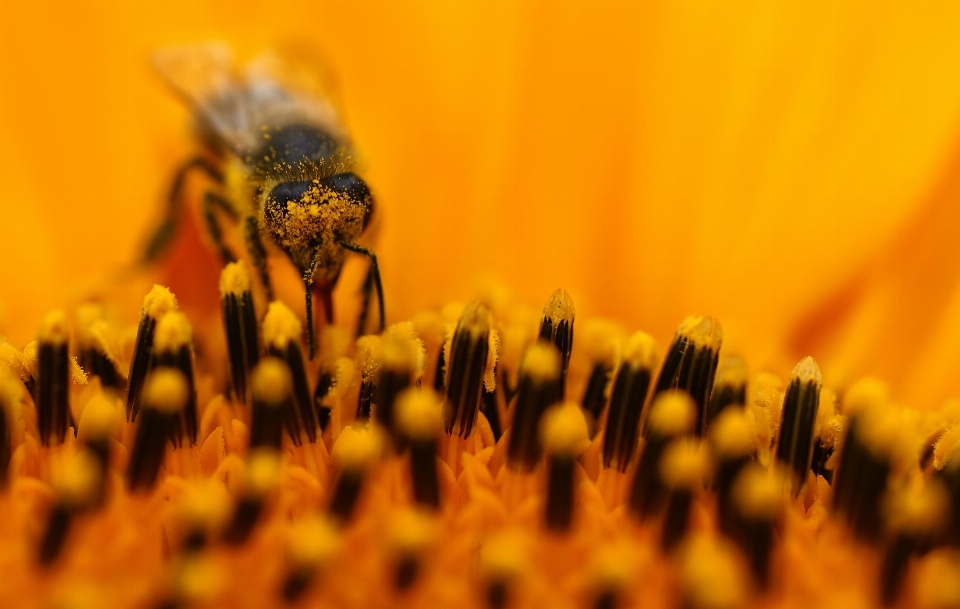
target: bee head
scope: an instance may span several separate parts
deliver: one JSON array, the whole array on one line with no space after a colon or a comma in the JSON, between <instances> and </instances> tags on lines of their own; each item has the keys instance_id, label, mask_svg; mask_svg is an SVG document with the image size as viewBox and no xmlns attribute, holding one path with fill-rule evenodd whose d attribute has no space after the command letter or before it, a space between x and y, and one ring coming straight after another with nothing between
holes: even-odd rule
<instances>
[{"instance_id":1,"label":"bee head","mask_svg":"<svg viewBox=\"0 0 960 609\"><path fill-rule=\"evenodd\" d=\"M262 211L262 225L275 242L292 255L311 250L321 245L332 246L342 241L354 241L364 230L372 214L373 208L373 198L367 185L354 173L343 173L321 179L281 182L273 186L266 195Z\"/></svg>"}]
</instances>

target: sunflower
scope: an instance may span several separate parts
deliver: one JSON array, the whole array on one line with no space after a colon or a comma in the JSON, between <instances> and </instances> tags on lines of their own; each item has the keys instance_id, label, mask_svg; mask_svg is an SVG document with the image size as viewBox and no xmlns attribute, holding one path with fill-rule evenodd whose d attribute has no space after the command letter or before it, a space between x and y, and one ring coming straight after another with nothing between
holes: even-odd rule
<instances>
[{"instance_id":1,"label":"sunflower","mask_svg":"<svg viewBox=\"0 0 960 609\"><path fill-rule=\"evenodd\" d=\"M413 2L62 2L4 0L0 4L0 170L7 192L0 205L0 307L3 488L0 492L0 605L262 606L297 602L352 606L437 604L597 606L889 603L935 607L958 603L958 456L957 312L960 88L959 6L951 2ZM196 222L185 221L172 253L149 271L128 272L158 220L171 168L191 153L185 112L150 73L147 57L162 45L222 38L244 59L288 39L311 41L327 58L383 217L377 236L390 328L355 341L350 322L363 265L351 260L335 295L340 328L325 328L316 360L301 352L302 304L285 292L269 304L245 264L224 269Z\"/></svg>"}]
</instances>

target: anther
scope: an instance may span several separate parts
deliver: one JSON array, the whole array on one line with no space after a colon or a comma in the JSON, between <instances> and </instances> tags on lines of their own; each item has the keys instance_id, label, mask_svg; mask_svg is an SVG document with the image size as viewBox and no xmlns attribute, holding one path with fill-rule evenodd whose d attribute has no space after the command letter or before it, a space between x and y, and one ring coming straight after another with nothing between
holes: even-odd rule
<instances>
[{"instance_id":1,"label":"anther","mask_svg":"<svg viewBox=\"0 0 960 609\"><path fill-rule=\"evenodd\" d=\"M881 502L893 464L892 454L903 441L904 431L900 421L889 404L885 387L878 382L867 379L852 385L843 399L844 412L851 418L843 444L835 477L833 500L833 508L861 540L879 541L882 531Z\"/></svg>"},{"instance_id":2,"label":"anther","mask_svg":"<svg viewBox=\"0 0 960 609\"><path fill-rule=\"evenodd\" d=\"M486 542L480 549L480 566L484 583L483 590L485 605L491 609L504 609L512 604L518 580L522 578L527 568L526 548L518 542L516 536L505 534L501 534Z\"/></svg>"},{"instance_id":3,"label":"anther","mask_svg":"<svg viewBox=\"0 0 960 609\"><path fill-rule=\"evenodd\" d=\"M189 441L190 445L195 445L197 441L198 427L197 404L192 345L192 328L185 315L180 312L170 312L163 315L155 325L153 350L150 366L150 370L160 367L176 368L182 374L187 384L187 400L180 414L180 420L174 431L173 437L174 445L178 447L183 445L184 435Z\"/></svg>"},{"instance_id":4,"label":"anther","mask_svg":"<svg viewBox=\"0 0 960 609\"><path fill-rule=\"evenodd\" d=\"M106 488L105 484L109 475L110 440L116 436L123 417L122 413L115 406L112 400L102 396L94 396L86 405L79 421L78 440L83 443L83 451L93 457L98 466L103 485L95 491L95 500L92 507L99 507L104 501Z\"/></svg>"},{"instance_id":5,"label":"anther","mask_svg":"<svg viewBox=\"0 0 960 609\"><path fill-rule=\"evenodd\" d=\"M289 530L286 539L287 568L281 589L281 597L286 602L293 602L302 596L326 566L330 564L338 553L342 544L336 527L325 516L317 515L294 523Z\"/></svg>"},{"instance_id":6,"label":"anther","mask_svg":"<svg viewBox=\"0 0 960 609\"><path fill-rule=\"evenodd\" d=\"M589 443L588 429L582 410L576 403L569 402L550 410L545 414L542 428L544 449L547 455L548 476L544 516L544 521L547 529L557 533L563 533L571 529L573 521L576 490L575 462L578 455Z\"/></svg>"},{"instance_id":7,"label":"anther","mask_svg":"<svg viewBox=\"0 0 960 609\"><path fill-rule=\"evenodd\" d=\"M705 429L708 430L713 420L729 407L734 406L743 409L746 404L746 395L748 380L748 370L745 361L737 356L732 356L725 359L718 368L705 420Z\"/></svg>"},{"instance_id":8,"label":"anther","mask_svg":"<svg viewBox=\"0 0 960 609\"><path fill-rule=\"evenodd\" d=\"M701 535L697 535L684 544L680 552L679 576L683 597L678 605L690 609L733 609L748 606L749 583L734 546L720 538L711 538Z\"/></svg>"},{"instance_id":9,"label":"anther","mask_svg":"<svg viewBox=\"0 0 960 609\"><path fill-rule=\"evenodd\" d=\"M583 339L580 344L585 344L592 364L591 371L581 401L584 411L590 415L589 425L592 433L596 428L600 421L607 404L607 388L619 356L620 340L620 331L613 325L608 322L596 321L588 322L581 335Z\"/></svg>"},{"instance_id":10,"label":"anther","mask_svg":"<svg viewBox=\"0 0 960 609\"><path fill-rule=\"evenodd\" d=\"M424 344L412 333L412 329L407 325L403 327L394 326L382 341L380 356L381 364L377 389L377 402L376 417L380 424L391 433L396 448L402 446L402 436L396 422L396 402L400 393L407 389L415 386L421 375L425 359Z\"/></svg>"},{"instance_id":11,"label":"anther","mask_svg":"<svg viewBox=\"0 0 960 609\"><path fill-rule=\"evenodd\" d=\"M0 491L7 487L9 472L9 466L12 455L12 433L16 419L15 414L19 409L24 391L22 383L10 372L0 365Z\"/></svg>"},{"instance_id":12,"label":"anther","mask_svg":"<svg viewBox=\"0 0 960 609\"><path fill-rule=\"evenodd\" d=\"M321 433L325 431L329 425L332 413L332 408L326 404L327 398L333 385L336 372L334 368L327 363L321 366L313 397L315 410L317 415L318 423Z\"/></svg>"},{"instance_id":13,"label":"anther","mask_svg":"<svg viewBox=\"0 0 960 609\"><path fill-rule=\"evenodd\" d=\"M309 442L316 443L318 425L305 368L302 349L300 344L301 326L300 322L290 309L281 302L277 301L270 304L263 322L263 338L267 355L279 358L287 365L291 373L293 402L296 407L297 417L287 417L288 431L293 442L299 446L301 440L301 428L306 432Z\"/></svg>"},{"instance_id":14,"label":"anther","mask_svg":"<svg viewBox=\"0 0 960 609\"><path fill-rule=\"evenodd\" d=\"M636 452L639 440L641 419L651 382L652 376L659 359L655 342L650 336L642 332L638 332L632 335L625 346L622 361L614 379L603 438L602 463L605 468L614 468L622 472L626 471Z\"/></svg>"},{"instance_id":15,"label":"anther","mask_svg":"<svg viewBox=\"0 0 960 609\"><path fill-rule=\"evenodd\" d=\"M124 382L115 364L115 354L108 344L107 336L110 332L108 324L103 320L103 311L101 305L91 304L79 306L76 312L77 323L76 330L76 336L79 364L87 372L100 378L102 387L118 390L123 386Z\"/></svg>"},{"instance_id":16,"label":"anther","mask_svg":"<svg viewBox=\"0 0 960 609\"><path fill-rule=\"evenodd\" d=\"M126 404L127 420L131 422L135 421L139 413L141 396L148 371L153 349L155 328L159 320L164 314L177 310L177 302L175 296L166 288L155 284L143 301L139 325L132 359L128 376L127 399Z\"/></svg>"},{"instance_id":17,"label":"anther","mask_svg":"<svg viewBox=\"0 0 960 609\"><path fill-rule=\"evenodd\" d=\"M707 404L712 391L722 340L722 330L718 321L712 317L690 316L683 321L677 330L672 344L665 357L655 385L654 395L672 389L684 390L691 396L697 409L697 415L694 433L699 437L702 433ZM644 423L644 436L649 427Z\"/></svg>"},{"instance_id":18,"label":"anther","mask_svg":"<svg viewBox=\"0 0 960 609\"><path fill-rule=\"evenodd\" d=\"M68 352L69 329L66 316L60 311L49 313L43 320L38 333L36 400L38 429L41 441L44 445L64 442L70 419L69 398L69 372L70 362Z\"/></svg>"},{"instance_id":19,"label":"anther","mask_svg":"<svg viewBox=\"0 0 960 609\"><path fill-rule=\"evenodd\" d=\"M361 383L355 420L364 424L370 419L380 368L381 337L373 335L359 337L357 341L357 362L361 377Z\"/></svg>"},{"instance_id":20,"label":"anther","mask_svg":"<svg viewBox=\"0 0 960 609\"><path fill-rule=\"evenodd\" d=\"M368 469L379 456L381 447L380 439L376 428L356 429L347 427L341 432L333 449L332 459L339 464L340 471L331 494L331 499L328 510L329 514L343 525L350 523L363 488Z\"/></svg>"},{"instance_id":21,"label":"anther","mask_svg":"<svg viewBox=\"0 0 960 609\"><path fill-rule=\"evenodd\" d=\"M230 511L230 500L223 487L216 484L207 484L202 486L191 488L175 507L173 514L177 535L170 540L174 550L182 555L187 555L199 552L206 548L226 522Z\"/></svg>"},{"instance_id":22,"label":"anther","mask_svg":"<svg viewBox=\"0 0 960 609\"><path fill-rule=\"evenodd\" d=\"M167 443L178 424L181 413L189 398L188 384L182 373L174 368L161 368L154 369L146 378L142 394L142 413L130 457L127 473L127 483L131 491L142 491L151 489L155 484L162 464Z\"/></svg>"},{"instance_id":23,"label":"anther","mask_svg":"<svg viewBox=\"0 0 960 609\"><path fill-rule=\"evenodd\" d=\"M423 570L423 562L434 539L436 533L434 520L430 515L414 509L405 509L394 515L391 520L388 535L388 545L393 556L394 586L398 592L404 592L413 586Z\"/></svg>"},{"instance_id":24,"label":"anther","mask_svg":"<svg viewBox=\"0 0 960 609\"><path fill-rule=\"evenodd\" d=\"M628 510L642 520L659 513L667 499L668 489L661 475L661 462L664 451L673 440L693 431L697 415L696 406L687 393L676 391L664 392L656 397L651 407L648 422L648 436L640 458L628 499Z\"/></svg>"},{"instance_id":25,"label":"anther","mask_svg":"<svg viewBox=\"0 0 960 609\"><path fill-rule=\"evenodd\" d=\"M783 507L786 502L786 490L789 486L778 470L768 471L758 465L750 464L740 472L731 490L735 514L735 529L732 536L747 556L755 581L762 588L769 586L771 561L776 529L782 518Z\"/></svg>"},{"instance_id":26,"label":"anther","mask_svg":"<svg viewBox=\"0 0 960 609\"><path fill-rule=\"evenodd\" d=\"M687 536L689 516L696 493L702 488L704 467L703 453L699 452L695 442L681 439L673 441L664 451L660 463L660 476L670 491L661 534L661 548L667 553Z\"/></svg>"},{"instance_id":27,"label":"anther","mask_svg":"<svg viewBox=\"0 0 960 609\"><path fill-rule=\"evenodd\" d=\"M39 546L38 559L41 565L46 566L52 564L61 553L73 521L76 516L92 508L97 503L98 489L102 489L103 481L101 471L94 457L87 452L79 452L72 461L56 489L57 498L50 514Z\"/></svg>"},{"instance_id":28,"label":"anther","mask_svg":"<svg viewBox=\"0 0 960 609\"><path fill-rule=\"evenodd\" d=\"M263 512L269 492L276 486L279 473L279 456L275 450L268 448L259 448L250 452L247 458L241 493L235 504L231 518L222 535L223 541L230 545L242 545L248 538Z\"/></svg>"},{"instance_id":29,"label":"anther","mask_svg":"<svg viewBox=\"0 0 960 609\"><path fill-rule=\"evenodd\" d=\"M489 314L482 304L474 303L464 309L447 350L447 358L444 408L444 429L447 434L465 438L471 435L478 415L482 392L485 385L488 390L493 390L495 383L492 372L497 358L496 348L490 348L496 344Z\"/></svg>"},{"instance_id":30,"label":"anther","mask_svg":"<svg viewBox=\"0 0 960 609\"><path fill-rule=\"evenodd\" d=\"M885 518L890 540L887 545L881 566L880 586L881 601L885 606L893 605L900 595L911 556L928 549L940 539L946 527L950 504L948 495L938 478L932 478L918 491L903 489L898 493L888 497L885 503Z\"/></svg>"},{"instance_id":31,"label":"anther","mask_svg":"<svg viewBox=\"0 0 960 609\"><path fill-rule=\"evenodd\" d=\"M440 507L439 482L436 459L437 451L437 439L440 429L441 415L437 396L427 388L421 391L409 389L400 394L397 399L397 428L409 442L411 474L414 501L421 506L436 509Z\"/></svg>"},{"instance_id":32,"label":"anther","mask_svg":"<svg viewBox=\"0 0 960 609\"><path fill-rule=\"evenodd\" d=\"M808 356L798 363L791 374L784 398L776 451L776 459L794 471L793 494L797 496L805 484L812 460L814 441L814 431L819 404L822 379L820 370L813 358Z\"/></svg>"},{"instance_id":33,"label":"anther","mask_svg":"<svg viewBox=\"0 0 960 609\"><path fill-rule=\"evenodd\" d=\"M544 308L539 331L539 339L553 344L559 352L561 361L560 372L560 400L564 398L565 394L566 378L573 344L575 312L574 304L569 294L561 289L557 289L548 300Z\"/></svg>"},{"instance_id":34,"label":"anther","mask_svg":"<svg viewBox=\"0 0 960 609\"><path fill-rule=\"evenodd\" d=\"M735 527L735 519L732 501L732 489L734 481L745 466L751 462L756 450L756 432L750 416L745 411L738 408L725 409L715 420L708 431L709 446L715 462L714 485L717 495L718 524L721 531L728 535L732 535Z\"/></svg>"},{"instance_id":35,"label":"anther","mask_svg":"<svg viewBox=\"0 0 960 609\"><path fill-rule=\"evenodd\" d=\"M531 471L538 463L542 454L542 448L539 435L540 431L540 420L546 409L561 400L562 360L555 346L546 342L537 342L530 346L524 355L519 372L518 389L513 408L513 416L506 456L507 464L515 470Z\"/></svg>"},{"instance_id":36,"label":"anther","mask_svg":"<svg viewBox=\"0 0 960 609\"><path fill-rule=\"evenodd\" d=\"M226 265L221 274L219 285L222 318L227 345L234 398L242 402L248 402L248 376L260 358L260 346L259 331L248 270L245 262L239 261Z\"/></svg>"},{"instance_id":37,"label":"anther","mask_svg":"<svg viewBox=\"0 0 960 609\"><path fill-rule=\"evenodd\" d=\"M279 450L281 443L284 423L285 419L296 416L292 405L291 396L292 382L289 370L284 362L274 357L266 357L253 370L251 377L252 411L249 442L250 448L267 447Z\"/></svg>"}]
</instances>

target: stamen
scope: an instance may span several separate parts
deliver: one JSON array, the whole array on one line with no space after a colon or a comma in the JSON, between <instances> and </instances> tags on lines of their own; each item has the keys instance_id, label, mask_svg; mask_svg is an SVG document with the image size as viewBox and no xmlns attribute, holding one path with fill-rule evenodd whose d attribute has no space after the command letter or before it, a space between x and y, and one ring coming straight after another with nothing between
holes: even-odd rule
<instances>
[{"instance_id":1,"label":"stamen","mask_svg":"<svg viewBox=\"0 0 960 609\"><path fill-rule=\"evenodd\" d=\"M541 416L548 408L559 401L561 396L562 366L561 357L553 343L539 342L530 346L524 355L519 374L518 390L513 409L513 418L507 450L507 464L514 470L531 471L538 463L542 454L542 448L539 436Z\"/></svg>"},{"instance_id":2,"label":"stamen","mask_svg":"<svg viewBox=\"0 0 960 609\"><path fill-rule=\"evenodd\" d=\"M180 414L180 419L174 430L173 441L175 447L182 447L185 434L191 446L196 444L198 431L197 402L192 347L192 328L185 315L180 312L170 312L163 315L155 326L153 350L150 366L150 370L160 367L168 367L178 369L187 383L187 400Z\"/></svg>"},{"instance_id":3,"label":"stamen","mask_svg":"<svg viewBox=\"0 0 960 609\"><path fill-rule=\"evenodd\" d=\"M9 466L12 455L12 434L16 418L16 414L19 410L24 390L20 381L4 367L0 366L0 493L7 487L9 473Z\"/></svg>"},{"instance_id":4,"label":"stamen","mask_svg":"<svg viewBox=\"0 0 960 609\"><path fill-rule=\"evenodd\" d=\"M882 561L880 578L881 594L881 602L887 606L893 605L900 595L911 556L925 551L935 544L946 528L950 504L948 494L938 479L934 478L927 481L924 487L917 491L903 489L897 494L887 499L885 511L887 526L892 538L888 544Z\"/></svg>"},{"instance_id":5,"label":"stamen","mask_svg":"<svg viewBox=\"0 0 960 609\"><path fill-rule=\"evenodd\" d=\"M314 405L321 433L325 432L331 420L332 408L324 403L327 398L334 383L335 373L336 372L334 368L325 363L321 368L314 393Z\"/></svg>"},{"instance_id":6,"label":"stamen","mask_svg":"<svg viewBox=\"0 0 960 609\"><path fill-rule=\"evenodd\" d=\"M275 357L266 357L255 367L251 376L251 391L253 404L249 438L250 448L267 447L279 450L281 444L284 419L296 416L292 409L291 397L292 381L290 373L285 363Z\"/></svg>"},{"instance_id":7,"label":"stamen","mask_svg":"<svg viewBox=\"0 0 960 609\"><path fill-rule=\"evenodd\" d=\"M576 403L569 402L547 412L544 417L543 432L543 443L548 459L548 476L544 520L547 529L557 533L563 533L570 530L573 520L576 490L575 461L579 452L589 444L587 424L582 411Z\"/></svg>"},{"instance_id":8,"label":"stamen","mask_svg":"<svg viewBox=\"0 0 960 609\"><path fill-rule=\"evenodd\" d=\"M115 364L115 356L107 345L105 336L109 331L109 326L103 319L103 311L101 305L91 304L79 306L76 312L77 323L76 328L76 338L79 355L79 364L86 372L100 377L102 387L118 390L124 385L123 380Z\"/></svg>"},{"instance_id":9,"label":"stamen","mask_svg":"<svg viewBox=\"0 0 960 609\"><path fill-rule=\"evenodd\" d=\"M437 436L440 430L441 415L438 397L427 389L420 391L409 389L400 394L397 399L397 428L409 441L411 474L414 502L428 508L437 509L440 505L439 482L436 458L437 452Z\"/></svg>"},{"instance_id":10,"label":"stamen","mask_svg":"<svg viewBox=\"0 0 960 609\"><path fill-rule=\"evenodd\" d=\"M425 355L423 343L416 337L410 324L404 324L400 326L393 326L383 339L380 355L381 367L377 384L377 402L376 415L380 424L391 433L396 447L402 446L402 437L397 428L395 406L398 395L405 390L416 385L423 370Z\"/></svg>"},{"instance_id":11,"label":"stamen","mask_svg":"<svg viewBox=\"0 0 960 609\"><path fill-rule=\"evenodd\" d=\"M281 596L284 601L290 603L301 597L324 568L331 563L340 551L342 543L336 527L327 518L317 515L294 523L290 528L286 537L286 545L288 561L286 574L281 590Z\"/></svg>"},{"instance_id":12,"label":"stamen","mask_svg":"<svg viewBox=\"0 0 960 609\"><path fill-rule=\"evenodd\" d=\"M230 500L224 488L214 483L210 483L199 487L191 487L176 508L173 515L179 533L171 542L180 554L185 555L197 553L206 548L215 537L215 533L226 523L230 510Z\"/></svg>"},{"instance_id":13,"label":"stamen","mask_svg":"<svg viewBox=\"0 0 960 609\"><path fill-rule=\"evenodd\" d=\"M517 582L527 569L527 552L514 535L510 535L505 533L491 539L480 547L480 566L484 583L484 598L486 606L492 609L504 609L512 603Z\"/></svg>"},{"instance_id":14,"label":"stamen","mask_svg":"<svg viewBox=\"0 0 960 609\"><path fill-rule=\"evenodd\" d=\"M544 308L539 331L539 338L556 346L561 358L560 375L560 400L564 398L565 394L566 380L573 343L574 332L575 309L572 299L568 293L561 289L557 289L550 297Z\"/></svg>"},{"instance_id":15,"label":"stamen","mask_svg":"<svg viewBox=\"0 0 960 609\"><path fill-rule=\"evenodd\" d=\"M615 468L621 472L625 472L635 455L639 439L641 418L651 382L652 375L659 359L655 342L650 336L642 332L638 332L631 336L624 349L623 359L614 379L609 408L603 438L602 464L606 468Z\"/></svg>"},{"instance_id":16,"label":"stamen","mask_svg":"<svg viewBox=\"0 0 960 609\"><path fill-rule=\"evenodd\" d=\"M683 597L677 605L688 609L735 609L748 606L749 583L743 570L735 547L721 539L697 535L685 544L680 553L680 563L679 574Z\"/></svg>"},{"instance_id":17,"label":"stamen","mask_svg":"<svg viewBox=\"0 0 960 609\"><path fill-rule=\"evenodd\" d=\"M235 505L232 517L223 534L223 541L230 545L241 545L248 539L263 511L269 493L276 486L279 474L280 460L276 451L268 448L260 448L250 452L247 458L242 491Z\"/></svg>"},{"instance_id":18,"label":"stamen","mask_svg":"<svg viewBox=\"0 0 960 609\"><path fill-rule=\"evenodd\" d=\"M105 497L106 487L109 471L110 453L109 444L111 439L117 435L123 416L115 407L112 401L102 396L94 396L86 405L80 419L77 439L83 443L83 452L93 457L98 466L101 479L104 483L95 492L96 497L92 507L100 507Z\"/></svg>"},{"instance_id":19,"label":"stamen","mask_svg":"<svg viewBox=\"0 0 960 609\"><path fill-rule=\"evenodd\" d=\"M407 590L414 585L422 570L422 563L435 536L435 526L434 519L422 512L406 508L393 516L388 535L390 550L393 555L394 577L394 586L397 591L402 592Z\"/></svg>"},{"instance_id":20,"label":"stamen","mask_svg":"<svg viewBox=\"0 0 960 609\"><path fill-rule=\"evenodd\" d=\"M143 301L140 320L132 359L128 376L127 403L127 421L132 422L136 421L140 408L141 395L143 391L145 379L149 370L149 365L153 349L155 327L160 318L166 313L176 311L178 307L176 299L169 289L155 284Z\"/></svg>"},{"instance_id":21,"label":"stamen","mask_svg":"<svg viewBox=\"0 0 960 609\"><path fill-rule=\"evenodd\" d=\"M154 370L147 376L142 393L143 415L138 426L127 470L127 483L131 491L148 491L155 485L164 457L164 452L168 441L178 423L181 413L189 398L187 381L179 370L161 367Z\"/></svg>"},{"instance_id":22,"label":"stamen","mask_svg":"<svg viewBox=\"0 0 960 609\"><path fill-rule=\"evenodd\" d=\"M735 522L732 498L732 488L735 480L744 467L752 461L756 448L756 433L751 414L738 408L730 408L721 412L710 427L708 436L710 448L716 463L714 483L717 494L718 523L720 530L729 536L733 534L735 527Z\"/></svg>"},{"instance_id":23,"label":"stamen","mask_svg":"<svg viewBox=\"0 0 960 609\"><path fill-rule=\"evenodd\" d=\"M357 361L361 376L361 383L355 420L361 423L366 423L370 417L380 369L381 349L381 337L372 335L360 337L357 341Z\"/></svg>"},{"instance_id":24,"label":"stamen","mask_svg":"<svg viewBox=\"0 0 960 609\"><path fill-rule=\"evenodd\" d=\"M783 404L781 423L777 440L776 459L791 468L794 472L793 495L797 496L805 484L812 460L814 440L814 427L819 406L822 381L820 370L813 358L808 356L798 363L791 374Z\"/></svg>"},{"instance_id":25,"label":"stamen","mask_svg":"<svg viewBox=\"0 0 960 609\"><path fill-rule=\"evenodd\" d=\"M70 420L68 371L70 365L68 351L69 328L65 314L58 311L47 315L41 324L38 334L36 400L38 429L41 442L45 445L50 445L52 441L60 444L64 441Z\"/></svg>"},{"instance_id":26,"label":"stamen","mask_svg":"<svg viewBox=\"0 0 960 609\"><path fill-rule=\"evenodd\" d=\"M226 265L222 272L219 284L222 317L227 345L234 397L238 401L246 403L249 399L247 380L251 371L260 359L260 347L259 330L247 266L243 260Z\"/></svg>"},{"instance_id":27,"label":"stamen","mask_svg":"<svg viewBox=\"0 0 960 609\"><path fill-rule=\"evenodd\" d=\"M444 322L441 316L435 311L424 311L414 316L411 321L413 332L423 343L425 358L422 375L422 386L432 387L440 394L443 390L443 375L442 360L446 331Z\"/></svg>"},{"instance_id":28,"label":"stamen","mask_svg":"<svg viewBox=\"0 0 960 609\"><path fill-rule=\"evenodd\" d=\"M348 427L343 430L334 445L332 457L340 466L340 472L331 494L331 499L328 510L331 516L344 525L349 524L362 490L368 469L380 455L381 443L376 428L358 429Z\"/></svg>"},{"instance_id":29,"label":"stamen","mask_svg":"<svg viewBox=\"0 0 960 609\"><path fill-rule=\"evenodd\" d=\"M301 425L310 443L316 443L318 425L309 388L300 341L300 337L302 328L300 322L290 309L281 302L277 301L270 304L263 322L263 337L267 355L279 358L288 366L292 380L292 395L298 417L287 418L289 434L295 445L299 445L301 441Z\"/></svg>"},{"instance_id":30,"label":"stamen","mask_svg":"<svg viewBox=\"0 0 960 609\"><path fill-rule=\"evenodd\" d=\"M770 472L753 463L744 468L735 481L731 492L734 503L736 524L733 538L740 545L747 557L755 580L762 589L769 585L770 578L771 558L776 529L782 518L783 507L787 502L784 496L788 486L778 471Z\"/></svg>"},{"instance_id":31,"label":"stamen","mask_svg":"<svg viewBox=\"0 0 960 609\"><path fill-rule=\"evenodd\" d=\"M88 453L80 452L71 462L56 490L57 498L51 512L39 547L38 558L41 565L47 566L53 563L61 553L73 520L75 516L91 508L97 501L97 492L103 485L102 475L95 458Z\"/></svg>"},{"instance_id":32,"label":"stamen","mask_svg":"<svg viewBox=\"0 0 960 609\"><path fill-rule=\"evenodd\" d=\"M671 491L661 534L661 547L666 553L678 545L687 534L689 517L695 494L702 488L704 467L703 454L699 452L696 443L682 439L673 441L664 451L660 463L660 477Z\"/></svg>"},{"instance_id":33,"label":"stamen","mask_svg":"<svg viewBox=\"0 0 960 609\"><path fill-rule=\"evenodd\" d=\"M679 327L661 368L654 390L654 396L671 389L677 389L685 391L691 396L697 409L697 418L694 433L698 436L702 435L706 406L712 391L723 336L721 327L718 321L711 317L692 316L685 319ZM649 427L644 423L644 436Z\"/></svg>"},{"instance_id":34,"label":"stamen","mask_svg":"<svg viewBox=\"0 0 960 609\"><path fill-rule=\"evenodd\" d=\"M628 510L642 520L659 513L667 497L667 487L661 475L660 465L664 450L674 439L689 433L695 428L697 412L695 404L686 393L678 391L669 391L661 394L656 397L651 408L648 421L649 431L645 446L642 452L628 500Z\"/></svg>"},{"instance_id":35,"label":"stamen","mask_svg":"<svg viewBox=\"0 0 960 609\"><path fill-rule=\"evenodd\" d=\"M443 411L444 415L444 429L447 434L465 438L471 435L479 410L481 393L486 385L488 391L493 390L496 384L492 374L497 357L496 336L492 330L489 313L480 303L473 303L464 309L452 339L446 350L448 357L446 388Z\"/></svg>"},{"instance_id":36,"label":"stamen","mask_svg":"<svg viewBox=\"0 0 960 609\"><path fill-rule=\"evenodd\" d=\"M748 379L748 370L745 361L736 355L725 359L718 369L713 387L709 408L706 415L705 429L708 429L713 420L728 407L735 406L743 409L746 404L746 395Z\"/></svg>"},{"instance_id":37,"label":"stamen","mask_svg":"<svg viewBox=\"0 0 960 609\"><path fill-rule=\"evenodd\" d=\"M628 547L615 545L604 549L596 555L590 569L590 577L592 581L588 586L592 589L589 607L596 609L615 609L628 603L627 595L632 576L631 569L632 557Z\"/></svg>"},{"instance_id":38,"label":"stamen","mask_svg":"<svg viewBox=\"0 0 960 609\"><path fill-rule=\"evenodd\" d=\"M590 375L581 400L581 404L585 412L591 416L588 422L592 436L600 422L607 404L607 388L619 358L620 340L621 331L615 325L607 322L598 321L588 322L582 335L584 339L580 344L585 344L592 364Z\"/></svg>"}]
</instances>

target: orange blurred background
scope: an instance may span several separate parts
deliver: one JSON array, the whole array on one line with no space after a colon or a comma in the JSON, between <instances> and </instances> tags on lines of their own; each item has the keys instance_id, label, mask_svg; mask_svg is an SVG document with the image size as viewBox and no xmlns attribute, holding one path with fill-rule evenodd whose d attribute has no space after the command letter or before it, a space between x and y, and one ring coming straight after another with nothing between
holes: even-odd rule
<instances>
[{"instance_id":1,"label":"orange blurred background","mask_svg":"<svg viewBox=\"0 0 960 609\"><path fill-rule=\"evenodd\" d=\"M222 38L247 57L285 37L315 42L339 77L349 124L385 212L380 252L391 319L397 320L425 307L470 297L480 277L497 276L538 307L558 285L572 292L581 318L603 314L646 330L664 344L685 314L710 313L723 320L728 347L742 350L756 365L782 367L802 351L811 351L837 385L864 371L889 377L904 399L934 401L960 388L951 371L960 316L954 239L944 230L927 239L926 227L960 221L960 189L953 184L960 133L960 4L953 2L812 1L460 2L393 0L344 2L0 0L0 331L18 345L29 341L43 312L65 304L99 276L133 258L157 219L172 167L191 151L186 110L168 94L147 66L150 50L172 44ZM900 331L892 349L883 342Z\"/></svg>"}]
</instances>

